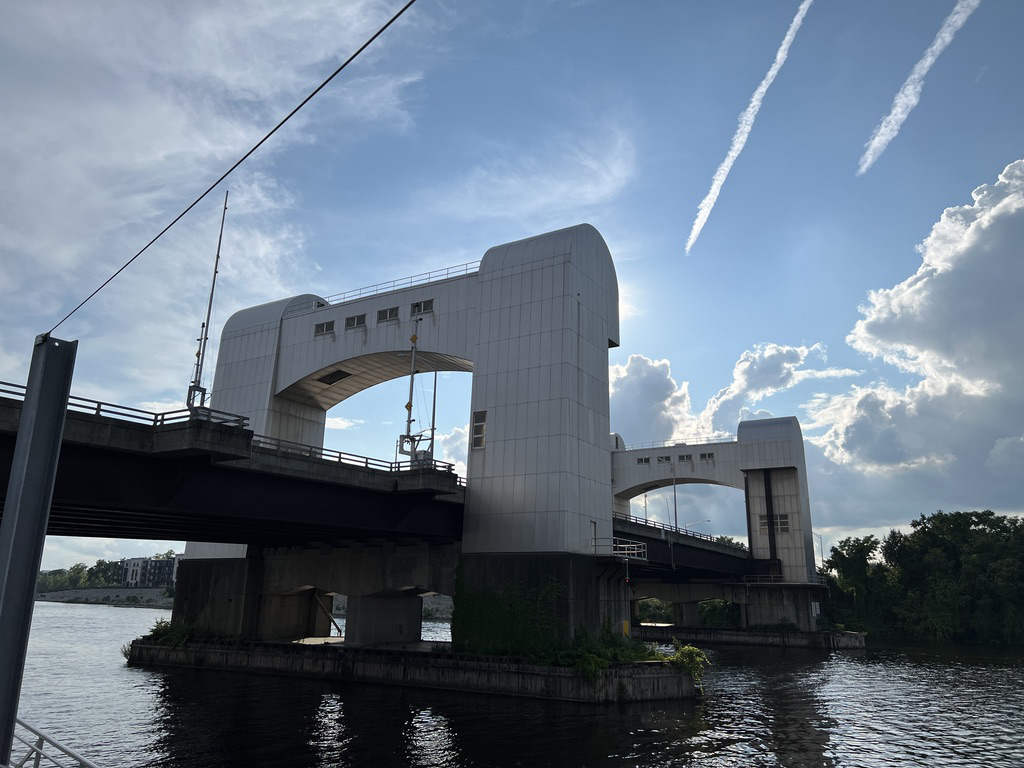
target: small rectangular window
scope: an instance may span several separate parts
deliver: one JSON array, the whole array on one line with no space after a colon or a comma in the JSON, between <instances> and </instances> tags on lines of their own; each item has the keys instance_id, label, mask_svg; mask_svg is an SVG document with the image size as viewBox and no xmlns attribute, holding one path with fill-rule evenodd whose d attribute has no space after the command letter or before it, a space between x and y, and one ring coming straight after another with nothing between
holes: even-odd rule
<instances>
[{"instance_id":1,"label":"small rectangular window","mask_svg":"<svg viewBox=\"0 0 1024 768\"><path fill-rule=\"evenodd\" d=\"M714 455L713 451L708 453L700 453L700 460L705 461L709 461L714 460Z\"/></svg>"},{"instance_id":2,"label":"small rectangular window","mask_svg":"<svg viewBox=\"0 0 1024 768\"><path fill-rule=\"evenodd\" d=\"M397 306L389 308L378 310L377 317L377 323L398 319L398 313L399 309Z\"/></svg>"},{"instance_id":3,"label":"small rectangular window","mask_svg":"<svg viewBox=\"0 0 1024 768\"><path fill-rule=\"evenodd\" d=\"M486 420L486 411L478 411L473 413L472 436L472 448L483 448L485 444Z\"/></svg>"},{"instance_id":4,"label":"small rectangular window","mask_svg":"<svg viewBox=\"0 0 1024 768\"><path fill-rule=\"evenodd\" d=\"M345 325L345 329L349 330L366 326L366 314L360 314L360 315L350 316L346 318Z\"/></svg>"},{"instance_id":5,"label":"small rectangular window","mask_svg":"<svg viewBox=\"0 0 1024 768\"><path fill-rule=\"evenodd\" d=\"M657 463L662 464L671 464L671 456L657 456Z\"/></svg>"},{"instance_id":6,"label":"small rectangular window","mask_svg":"<svg viewBox=\"0 0 1024 768\"><path fill-rule=\"evenodd\" d=\"M314 329L314 335L317 336L334 333L334 321L325 321L327 322L316 323Z\"/></svg>"},{"instance_id":7,"label":"small rectangular window","mask_svg":"<svg viewBox=\"0 0 1024 768\"><path fill-rule=\"evenodd\" d=\"M774 528L776 533L789 533L789 525L788 514L778 514L774 516ZM761 514L759 517L759 526L760 532L765 534L768 532L767 515Z\"/></svg>"},{"instance_id":8,"label":"small rectangular window","mask_svg":"<svg viewBox=\"0 0 1024 768\"><path fill-rule=\"evenodd\" d=\"M411 304L411 313L413 316L425 313L432 312L433 308L433 299L428 299L420 301Z\"/></svg>"},{"instance_id":9,"label":"small rectangular window","mask_svg":"<svg viewBox=\"0 0 1024 768\"><path fill-rule=\"evenodd\" d=\"M692 461L692 454L680 454L677 459L682 462L688 462Z\"/></svg>"},{"instance_id":10,"label":"small rectangular window","mask_svg":"<svg viewBox=\"0 0 1024 768\"><path fill-rule=\"evenodd\" d=\"M650 464L650 457L640 457L638 458L637 459L637 464L640 465L646 465Z\"/></svg>"}]
</instances>

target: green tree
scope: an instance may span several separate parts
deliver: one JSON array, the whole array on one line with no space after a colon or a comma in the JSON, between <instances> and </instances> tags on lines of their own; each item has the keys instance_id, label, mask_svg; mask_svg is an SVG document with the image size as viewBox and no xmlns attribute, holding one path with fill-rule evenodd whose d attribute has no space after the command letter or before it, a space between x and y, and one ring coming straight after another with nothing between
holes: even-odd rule
<instances>
[{"instance_id":1,"label":"green tree","mask_svg":"<svg viewBox=\"0 0 1024 768\"><path fill-rule=\"evenodd\" d=\"M881 543L873 536L845 539L834 547L825 565L829 572L831 598L826 607L827 618L851 628L867 630L882 639L928 642L962 642L1024 645L1024 523L1018 518L999 516L989 510L947 513L940 510L912 521L910 533L891 531Z\"/></svg>"},{"instance_id":2,"label":"green tree","mask_svg":"<svg viewBox=\"0 0 1024 768\"><path fill-rule=\"evenodd\" d=\"M715 541L735 546L745 550L748 549L747 544L738 540L731 536L725 535L720 535L715 537Z\"/></svg>"},{"instance_id":3,"label":"green tree","mask_svg":"<svg viewBox=\"0 0 1024 768\"><path fill-rule=\"evenodd\" d=\"M95 565L88 569L86 577L86 584L90 587L105 587L120 586L122 579L122 567L120 561L109 561L101 559L96 561Z\"/></svg>"},{"instance_id":4,"label":"green tree","mask_svg":"<svg viewBox=\"0 0 1024 768\"><path fill-rule=\"evenodd\" d=\"M63 590L68 588L67 569L56 569L49 571L43 571L39 573L37 577L36 588L36 593L45 593Z\"/></svg>"},{"instance_id":5,"label":"green tree","mask_svg":"<svg viewBox=\"0 0 1024 768\"><path fill-rule=\"evenodd\" d=\"M68 588L73 589L81 588L86 586L88 569L84 563L76 563L67 570L67 574Z\"/></svg>"},{"instance_id":6,"label":"green tree","mask_svg":"<svg viewBox=\"0 0 1024 768\"><path fill-rule=\"evenodd\" d=\"M826 570L835 572L835 582L839 592L838 599L827 616L830 620L847 628L865 631L880 635L887 635L892 623L888 621L886 601L891 591L889 569L877 558L882 543L875 537L870 535L865 537L844 539L831 549L830 556L824 563Z\"/></svg>"}]
</instances>

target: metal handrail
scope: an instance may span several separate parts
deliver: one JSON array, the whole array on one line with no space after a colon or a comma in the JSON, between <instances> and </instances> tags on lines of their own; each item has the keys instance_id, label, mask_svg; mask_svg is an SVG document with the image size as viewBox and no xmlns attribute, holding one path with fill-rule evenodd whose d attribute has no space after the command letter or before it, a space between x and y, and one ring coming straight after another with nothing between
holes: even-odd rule
<instances>
[{"instance_id":1,"label":"metal handrail","mask_svg":"<svg viewBox=\"0 0 1024 768\"><path fill-rule=\"evenodd\" d=\"M77 766L77 768L99 768L99 766L37 729L16 718L16 725L32 734L32 738L27 738L15 731L14 736L14 741L29 749L22 758L15 759L13 755L8 768L23 768L29 765L38 768L43 765L50 766ZM69 758L75 762L70 763L58 758ZM16 744L12 750L20 748Z\"/></svg>"},{"instance_id":2,"label":"metal handrail","mask_svg":"<svg viewBox=\"0 0 1024 768\"><path fill-rule=\"evenodd\" d=\"M690 437L678 440L671 440L659 442L650 442L627 445L623 450L637 450L679 446L684 446L692 448L707 444L716 444L737 442L737 435L721 435L707 438L699 437Z\"/></svg>"},{"instance_id":3,"label":"metal handrail","mask_svg":"<svg viewBox=\"0 0 1024 768\"><path fill-rule=\"evenodd\" d=\"M357 455L335 450L288 441L261 435L255 435L252 441L252 449L260 451L343 464L368 469L396 472L424 469L432 469L445 472L454 472L454 467L452 463L431 459L427 460L421 459L397 462Z\"/></svg>"},{"instance_id":4,"label":"metal handrail","mask_svg":"<svg viewBox=\"0 0 1024 768\"><path fill-rule=\"evenodd\" d=\"M592 544L595 554L602 555L609 555L629 559L648 560L646 543L615 537L611 538L592 538Z\"/></svg>"},{"instance_id":5,"label":"metal handrail","mask_svg":"<svg viewBox=\"0 0 1024 768\"><path fill-rule=\"evenodd\" d=\"M248 426L248 417L207 408L189 408L159 413L72 395L68 399L67 410L154 426L184 423L194 420L204 421L244 428ZM17 400L25 400L26 386L0 381L0 395L8 395Z\"/></svg>"},{"instance_id":6,"label":"metal handrail","mask_svg":"<svg viewBox=\"0 0 1024 768\"><path fill-rule=\"evenodd\" d=\"M285 318L310 313L334 305L387 292L421 285L470 274L479 270L480 260L397 279L351 290L318 299L291 305L284 314Z\"/></svg>"},{"instance_id":7,"label":"metal handrail","mask_svg":"<svg viewBox=\"0 0 1024 768\"><path fill-rule=\"evenodd\" d=\"M753 574L743 576L744 583L759 584L797 584L801 583L816 584L826 584L825 578L820 574L809 574L806 582L786 582L782 574Z\"/></svg>"},{"instance_id":8,"label":"metal handrail","mask_svg":"<svg viewBox=\"0 0 1024 768\"><path fill-rule=\"evenodd\" d=\"M744 544L738 543L721 541L715 536L691 530L687 528L681 528L660 522L656 520L645 519L626 514L617 513L613 512L613 517L637 524L656 528L676 533L683 536L687 536L713 542L724 546L731 547L736 549L745 550Z\"/></svg>"},{"instance_id":9,"label":"metal handrail","mask_svg":"<svg viewBox=\"0 0 1024 768\"><path fill-rule=\"evenodd\" d=\"M466 275L479 270L480 260L476 260L458 265L431 271L351 290L325 297L326 301L330 304L336 304L376 294L456 277Z\"/></svg>"}]
</instances>

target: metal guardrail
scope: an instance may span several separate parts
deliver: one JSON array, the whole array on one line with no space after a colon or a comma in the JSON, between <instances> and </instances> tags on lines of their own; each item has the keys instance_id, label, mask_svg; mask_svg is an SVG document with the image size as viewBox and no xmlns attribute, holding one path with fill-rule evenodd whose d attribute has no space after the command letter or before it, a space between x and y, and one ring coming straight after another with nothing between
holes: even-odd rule
<instances>
[{"instance_id":1,"label":"metal guardrail","mask_svg":"<svg viewBox=\"0 0 1024 768\"><path fill-rule=\"evenodd\" d=\"M423 284L466 275L479 270L480 260L476 260L458 265L422 273L340 293L325 297L329 304L341 303L368 296Z\"/></svg>"},{"instance_id":2,"label":"metal guardrail","mask_svg":"<svg viewBox=\"0 0 1024 768\"><path fill-rule=\"evenodd\" d=\"M373 469L390 472L410 471L424 469L432 469L445 472L454 472L454 467L451 463L432 459L396 462L372 458L330 449L282 440L256 434L252 441L253 449L278 455L291 456L343 464L368 469Z\"/></svg>"},{"instance_id":3,"label":"metal guardrail","mask_svg":"<svg viewBox=\"0 0 1024 768\"><path fill-rule=\"evenodd\" d=\"M7 767L0 766L0 768L17 768L51 766L86 768L100 768L95 764L41 731L29 725L17 718L11 760ZM18 752L24 747L28 749L23 756L16 759L13 753Z\"/></svg>"},{"instance_id":4,"label":"metal guardrail","mask_svg":"<svg viewBox=\"0 0 1024 768\"><path fill-rule=\"evenodd\" d=\"M249 427L247 417L207 408L182 409L163 413L155 413L131 407L71 396L68 402L68 410L95 415L152 426L161 426L198 420L244 428ZM454 472L454 465L449 462L434 460L414 460L398 462L377 459L325 448L297 443L264 436L256 435L251 442L253 450L289 455L353 466L390 472L397 472L430 469L446 472ZM24 401L26 386L0 381L0 396ZM460 478L460 485L465 486L465 481Z\"/></svg>"},{"instance_id":5,"label":"metal guardrail","mask_svg":"<svg viewBox=\"0 0 1024 768\"><path fill-rule=\"evenodd\" d=\"M684 446L691 447L705 445L737 442L737 435L721 435L707 438L697 437L690 437L679 440L673 440L658 442L651 442L627 445L623 450L634 450L664 448L676 446Z\"/></svg>"},{"instance_id":6,"label":"metal guardrail","mask_svg":"<svg viewBox=\"0 0 1024 768\"><path fill-rule=\"evenodd\" d=\"M479 271L480 260L431 271L347 291L325 297L321 300L314 300L290 306L283 316L290 317L310 313L333 305L392 291L421 285L470 274Z\"/></svg>"},{"instance_id":7,"label":"metal guardrail","mask_svg":"<svg viewBox=\"0 0 1024 768\"><path fill-rule=\"evenodd\" d=\"M79 397L73 395L69 397L67 406L69 411L113 418L151 426L161 426L197 420L244 428L248 426L247 417L207 408L182 409L160 413ZM7 396L24 401L26 386L0 381L0 396Z\"/></svg>"},{"instance_id":8,"label":"metal guardrail","mask_svg":"<svg viewBox=\"0 0 1024 768\"><path fill-rule=\"evenodd\" d=\"M745 551L746 547L740 543L721 541L715 536L694 531L687 528L681 528L656 521L623 514L613 513L613 520L618 519L637 524L664 530L682 535L720 544L720 545Z\"/></svg>"},{"instance_id":9,"label":"metal guardrail","mask_svg":"<svg viewBox=\"0 0 1024 768\"><path fill-rule=\"evenodd\" d=\"M743 577L743 582L751 584L792 584L797 583L818 584L822 585L826 584L825 577L821 574L817 574L808 575L807 582L787 582L781 574L761 574L747 575Z\"/></svg>"},{"instance_id":10,"label":"metal guardrail","mask_svg":"<svg viewBox=\"0 0 1024 768\"><path fill-rule=\"evenodd\" d=\"M615 537L611 538L592 538L592 545L596 555L610 555L616 557L646 561L648 559L646 543Z\"/></svg>"}]
</instances>

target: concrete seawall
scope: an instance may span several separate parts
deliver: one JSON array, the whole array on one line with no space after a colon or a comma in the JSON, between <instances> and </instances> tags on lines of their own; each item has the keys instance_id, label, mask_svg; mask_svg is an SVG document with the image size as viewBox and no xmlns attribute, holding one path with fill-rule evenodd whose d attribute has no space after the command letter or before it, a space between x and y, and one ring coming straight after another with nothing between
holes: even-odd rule
<instances>
[{"instance_id":1,"label":"concrete seawall","mask_svg":"<svg viewBox=\"0 0 1024 768\"><path fill-rule=\"evenodd\" d=\"M620 666L599 673L595 680L588 680L572 668L540 666L516 660L469 658L425 651L344 648L334 644L312 645L289 643L242 642L238 643L192 642L177 648L161 645L147 638L139 638L132 643L128 663L132 666L164 666L193 667L401 685L595 703L681 699L694 697L694 683L686 673L666 663L646 662Z\"/></svg>"},{"instance_id":2,"label":"concrete seawall","mask_svg":"<svg viewBox=\"0 0 1024 768\"><path fill-rule=\"evenodd\" d=\"M802 632L794 630L748 630L705 628L690 628L666 626L642 626L633 628L632 637L647 642L670 643L674 638L681 642L699 645L744 645L778 647L821 648L830 650L865 649L865 634L855 632Z\"/></svg>"}]
</instances>

